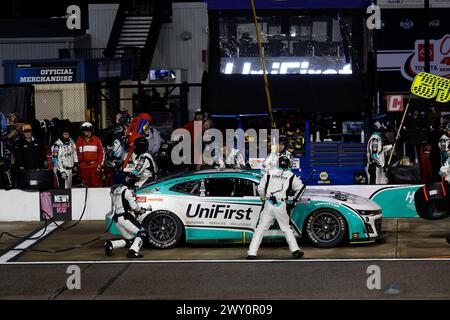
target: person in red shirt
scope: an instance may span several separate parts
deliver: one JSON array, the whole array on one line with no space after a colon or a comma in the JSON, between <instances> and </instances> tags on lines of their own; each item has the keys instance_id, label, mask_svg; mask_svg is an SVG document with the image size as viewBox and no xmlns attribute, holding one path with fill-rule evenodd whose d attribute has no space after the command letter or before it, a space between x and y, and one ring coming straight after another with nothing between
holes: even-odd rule
<instances>
[{"instance_id":1,"label":"person in red shirt","mask_svg":"<svg viewBox=\"0 0 450 320\"><path fill-rule=\"evenodd\" d=\"M76 143L77 152L80 168L80 175L83 182L85 184L89 187L102 187L103 185L101 177L101 171L104 161L104 153L102 144L99 138L93 134L93 127L91 123L86 122L81 125L81 132L82 134L78 139Z\"/></svg>"},{"instance_id":2,"label":"person in red shirt","mask_svg":"<svg viewBox=\"0 0 450 320\"><path fill-rule=\"evenodd\" d=\"M186 123L183 127L184 129L188 130L191 136L191 142L193 143L195 137L194 136L194 125L195 121L200 121L202 122L206 120L206 116L204 112L199 109L197 110L196 110L194 119L193 120Z\"/></svg>"}]
</instances>

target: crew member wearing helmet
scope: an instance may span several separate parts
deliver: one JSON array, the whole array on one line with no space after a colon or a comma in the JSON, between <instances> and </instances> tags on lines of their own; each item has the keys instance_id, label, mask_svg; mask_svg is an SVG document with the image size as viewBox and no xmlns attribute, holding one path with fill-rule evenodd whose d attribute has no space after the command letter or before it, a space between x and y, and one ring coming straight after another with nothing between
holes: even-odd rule
<instances>
[{"instance_id":1,"label":"crew member wearing helmet","mask_svg":"<svg viewBox=\"0 0 450 320\"><path fill-rule=\"evenodd\" d=\"M450 122L446 127L445 129L446 131L439 141L439 149L441 153L441 157L442 165L446 165L445 164L450 157Z\"/></svg>"},{"instance_id":2,"label":"crew member wearing helmet","mask_svg":"<svg viewBox=\"0 0 450 320\"><path fill-rule=\"evenodd\" d=\"M153 119L150 117L149 123L143 127L143 134L146 138L148 142L148 151L151 155L155 156L158 152L160 150L161 144L161 139L159 131L155 128L153 126Z\"/></svg>"},{"instance_id":3,"label":"crew member wearing helmet","mask_svg":"<svg viewBox=\"0 0 450 320\"><path fill-rule=\"evenodd\" d=\"M126 154L126 138L124 130L122 126L115 126L110 144L106 146L106 155L105 166L109 168L112 172L112 184L118 184L123 183L123 172L121 171L121 167L124 161Z\"/></svg>"},{"instance_id":4,"label":"crew member wearing helmet","mask_svg":"<svg viewBox=\"0 0 450 320\"><path fill-rule=\"evenodd\" d=\"M78 161L77 150L76 146L74 142L70 137L70 130L67 128L62 128L60 138L56 141L52 147L53 165L54 165L53 170L56 177L59 189L66 189L72 187L72 178L74 171L78 170Z\"/></svg>"},{"instance_id":5,"label":"crew member wearing helmet","mask_svg":"<svg viewBox=\"0 0 450 320\"><path fill-rule=\"evenodd\" d=\"M385 172L386 158L386 153L392 149L392 145L383 145L383 133L386 128L383 124L377 121L374 125L374 131L367 143L367 151L366 158L367 156L366 172L369 178L369 184L388 184L388 179Z\"/></svg>"},{"instance_id":6,"label":"crew member wearing helmet","mask_svg":"<svg viewBox=\"0 0 450 320\"><path fill-rule=\"evenodd\" d=\"M80 175L83 182L85 184L89 187L102 187L103 185L100 174L104 161L104 153L102 144L99 138L93 134L93 128L92 123L86 122L81 125L81 135L76 142L77 152L80 168Z\"/></svg>"},{"instance_id":7,"label":"crew member wearing helmet","mask_svg":"<svg viewBox=\"0 0 450 320\"><path fill-rule=\"evenodd\" d=\"M444 164L440 169L439 173L442 178L449 184L450 184L450 158L447 158L446 162ZM446 239L447 243L450 244L450 234ZM448 198L448 195L447 196Z\"/></svg>"},{"instance_id":8,"label":"crew member wearing helmet","mask_svg":"<svg viewBox=\"0 0 450 320\"><path fill-rule=\"evenodd\" d=\"M243 169L247 166L246 165L245 157L239 149L233 148L228 146L224 146L219 150L218 154L218 158L217 160L220 169L230 168L235 169Z\"/></svg>"},{"instance_id":9,"label":"crew member wearing helmet","mask_svg":"<svg viewBox=\"0 0 450 320\"><path fill-rule=\"evenodd\" d=\"M144 137L139 137L134 140L134 148L129 165L125 168L124 172L129 172L133 174L139 178L135 185L138 188L142 187L144 183L151 179L156 179L158 168L152 156L148 151L148 140Z\"/></svg>"},{"instance_id":10,"label":"crew member wearing helmet","mask_svg":"<svg viewBox=\"0 0 450 320\"><path fill-rule=\"evenodd\" d=\"M116 240L110 240L105 242L105 251L106 255L111 256L114 249L124 248L128 248L127 258L140 258L144 256L139 253L143 243L148 237L141 224L137 220L138 216L145 214L147 210L140 207L136 199L136 195L134 190L134 186L138 178L132 174L128 174L125 179L125 185L113 186L110 194L112 202L113 221L115 222L115 225L122 235L124 239ZM148 210L151 211L151 206Z\"/></svg>"},{"instance_id":11,"label":"crew member wearing helmet","mask_svg":"<svg viewBox=\"0 0 450 320\"><path fill-rule=\"evenodd\" d=\"M302 189L303 185L300 179L293 173L289 169L291 161L289 157L283 155L279 157L277 168L271 169L265 173L258 187L258 192L263 202L263 205L258 225L253 236L248 252L247 259L256 259L258 249L262 241L264 232L269 229L276 220L284 233L291 252L294 258L301 258L303 254L298 245L293 231L290 225L290 218L287 211L287 206L288 196L293 190L295 193L294 200Z\"/></svg>"},{"instance_id":12,"label":"crew member wearing helmet","mask_svg":"<svg viewBox=\"0 0 450 320\"><path fill-rule=\"evenodd\" d=\"M288 142L286 137L284 136L280 136L279 139L278 143L272 151L270 155L266 159L263 164L263 170L261 171L265 172L278 167L278 161L281 156L284 156L292 160L292 154L287 150L288 148Z\"/></svg>"}]
</instances>

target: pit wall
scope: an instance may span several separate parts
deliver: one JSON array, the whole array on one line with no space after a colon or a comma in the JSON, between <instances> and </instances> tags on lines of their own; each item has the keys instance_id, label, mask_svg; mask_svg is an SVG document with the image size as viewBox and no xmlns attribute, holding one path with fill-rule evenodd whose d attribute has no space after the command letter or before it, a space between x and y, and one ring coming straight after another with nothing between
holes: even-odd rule
<instances>
[{"instance_id":1,"label":"pit wall","mask_svg":"<svg viewBox=\"0 0 450 320\"><path fill-rule=\"evenodd\" d=\"M413 186L383 185L378 186L358 185L346 186L312 186L308 187L309 190L324 189L349 193L372 199L380 205L383 209L384 218L417 218L414 202L414 193L421 185ZM21 221L40 221L40 200L39 192L33 191L9 190L11 191L0 190L0 221L4 222ZM84 213L83 220L104 220L105 216L111 209L110 188L89 188L87 192L87 200L86 209ZM85 203L85 195L86 189L71 189L72 199L71 203L72 209L72 220L77 220L81 217Z\"/></svg>"}]
</instances>

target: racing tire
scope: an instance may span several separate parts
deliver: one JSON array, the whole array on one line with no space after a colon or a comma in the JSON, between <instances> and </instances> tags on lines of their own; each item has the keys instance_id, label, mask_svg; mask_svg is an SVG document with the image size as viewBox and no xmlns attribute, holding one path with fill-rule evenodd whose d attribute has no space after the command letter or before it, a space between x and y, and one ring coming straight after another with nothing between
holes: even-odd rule
<instances>
[{"instance_id":1,"label":"racing tire","mask_svg":"<svg viewBox=\"0 0 450 320\"><path fill-rule=\"evenodd\" d=\"M148 244L152 247L158 249L169 249L174 247L181 243L184 235L184 227L180 219L172 212L163 210L159 210L151 213L144 219L143 226L148 235Z\"/></svg>"},{"instance_id":2,"label":"racing tire","mask_svg":"<svg viewBox=\"0 0 450 320\"><path fill-rule=\"evenodd\" d=\"M344 239L348 232L347 224L343 216L334 210L330 209L319 209L308 216L305 222L305 230L309 239L315 246L323 248L330 248L339 245Z\"/></svg>"}]
</instances>

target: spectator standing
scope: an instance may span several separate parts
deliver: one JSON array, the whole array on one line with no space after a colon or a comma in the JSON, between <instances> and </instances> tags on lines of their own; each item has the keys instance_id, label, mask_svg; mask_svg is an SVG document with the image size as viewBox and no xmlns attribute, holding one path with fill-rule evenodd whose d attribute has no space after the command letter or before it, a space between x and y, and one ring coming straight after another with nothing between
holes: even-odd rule
<instances>
[{"instance_id":1,"label":"spectator standing","mask_svg":"<svg viewBox=\"0 0 450 320\"><path fill-rule=\"evenodd\" d=\"M201 121L202 123L206 120L206 116L204 112L199 109L197 111L196 109L195 115L193 120L186 123L183 127L185 129L188 131L189 131L191 138L191 142L193 143L195 137L194 136L194 127L195 121Z\"/></svg>"},{"instance_id":2,"label":"spectator standing","mask_svg":"<svg viewBox=\"0 0 450 320\"><path fill-rule=\"evenodd\" d=\"M4 114L0 111L0 188L9 189L13 187L12 179L10 171L11 157L11 151L8 144L7 139L7 134L8 126L6 118Z\"/></svg>"},{"instance_id":3,"label":"spectator standing","mask_svg":"<svg viewBox=\"0 0 450 320\"><path fill-rule=\"evenodd\" d=\"M46 161L45 149L41 143L36 139L33 136L32 128L30 124L24 124L22 128L23 136L15 143L14 147L15 165L16 169L21 170L34 170L43 169L47 166Z\"/></svg>"},{"instance_id":4,"label":"spectator standing","mask_svg":"<svg viewBox=\"0 0 450 320\"><path fill-rule=\"evenodd\" d=\"M78 159L80 164L80 173L83 183L90 187L102 187L101 171L104 161L104 153L102 144L99 138L93 134L93 128L92 123L86 122L81 125L81 134L76 143Z\"/></svg>"}]
</instances>

